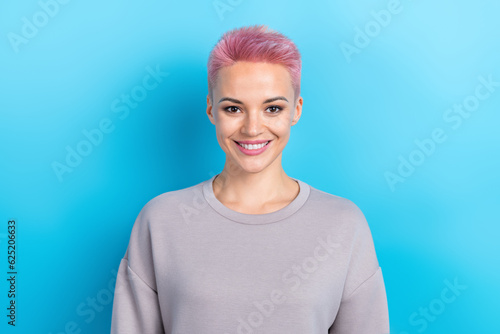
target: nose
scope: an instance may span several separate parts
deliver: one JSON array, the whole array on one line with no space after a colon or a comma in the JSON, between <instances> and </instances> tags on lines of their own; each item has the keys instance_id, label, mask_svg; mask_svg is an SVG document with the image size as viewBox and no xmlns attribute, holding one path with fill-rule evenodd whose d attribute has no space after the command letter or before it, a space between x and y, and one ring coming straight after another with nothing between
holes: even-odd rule
<instances>
[{"instance_id":1,"label":"nose","mask_svg":"<svg viewBox=\"0 0 500 334\"><path fill-rule=\"evenodd\" d=\"M260 112L257 110L251 110L251 111L245 114L244 122L243 123L242 132L248 135L248 137L253 137L258 136L261 132L262 134L262 129L264 125L264 121L262 116Z\"/></svg>"}]
</instances>

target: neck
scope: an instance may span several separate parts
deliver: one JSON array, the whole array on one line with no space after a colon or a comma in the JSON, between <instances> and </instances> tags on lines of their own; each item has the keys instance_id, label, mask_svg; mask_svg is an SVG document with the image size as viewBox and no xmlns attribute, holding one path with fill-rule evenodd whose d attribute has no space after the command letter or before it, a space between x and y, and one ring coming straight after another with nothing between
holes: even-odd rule
<instances>
[{"instance_id":1,"label":"neck","mask_svg":"<svg viewBox=\"0 0 500 334\"><path fill-rule=\"evenodd\" d=\"M297 182L287 176L283 169L281 168L268 168L256 173L250 173L243 170L233 170L226 168L215 178L213 184L214 194L223 204L248 211L257 210L261 210L267 207L275 207L281 203L290 203L298 194L298 186Z\"/></svg>"}]
</instances>

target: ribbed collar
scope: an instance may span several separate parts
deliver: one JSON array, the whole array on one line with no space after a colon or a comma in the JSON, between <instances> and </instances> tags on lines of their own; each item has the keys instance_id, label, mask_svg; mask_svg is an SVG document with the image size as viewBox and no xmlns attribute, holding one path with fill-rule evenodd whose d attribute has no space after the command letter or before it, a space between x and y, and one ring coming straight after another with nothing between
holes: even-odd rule
<instances>
[{"instance_id":1,"label":"ribbed collar","mask_svg":"<svg viewBox=\"0 0 500 334\"><path fill-rule=\"evenodd\" d=\"M306 183L294 178L291 178L298 182L300 188L299 193L295 199L286 206L274 212L263 214L247 214L235 211L227 207L216 198L213 189L213 180L220 174L218 174L205 181L204 181L202 185L204 197L211 207L223 216L238 223L251 224L266 224L273 223L286 218L292 215L304 205L308 198L310 193L310 186Z\"/></svg>"}]
</instances>

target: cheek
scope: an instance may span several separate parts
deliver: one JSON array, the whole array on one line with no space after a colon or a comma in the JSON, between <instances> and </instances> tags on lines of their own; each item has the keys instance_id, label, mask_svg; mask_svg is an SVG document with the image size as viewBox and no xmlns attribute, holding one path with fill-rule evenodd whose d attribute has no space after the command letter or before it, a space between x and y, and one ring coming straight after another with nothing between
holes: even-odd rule
<instances>
[{"instance_id":1,"label":"cheek","mask_svg":"<svg viewBox=\"0 0 500 334\"><path fill-rule=\"evenodd\" d=\"M220 134L230 135L235 131L241 127L239 121L235 118L222 117L224 116L220 117L219 116L219 120L216 124L217 130Z\"/></svg>"},{"instance_id":2,"label":"cheek","mask_svg":"<svg viewBox=\"0 0 500 334\"><path fill-rule=\"evenodd\" d=\"M218 128L217 130L219 134L223 137L227 137L231 135L233 131L232 130L233 127L229 124L228 123L218 124Z\"/></svg>"},{"instance_id":3,"label":"cheek","mask_svg":"<svg viewBox=\"0 0 500 334\"><path fill-rule=\"evenodd\" d=\"M286 136L289 134L290 130L290 121L288 115L284 115L281 117L277 117L271 120L269 123L270 128L272 128L275 133L280 136Z\"/></svg>"},{"instance_id":4,"label":"cheek","mask_svg":"<svg viewBox=\"0 0 500 334\"><path fill-rule=\"evenodd\" d=\"M226 122L222 122L222 123L217 124L217 136L220 144L224 145L228 145L228 141L233 141L228 137L230 137L234 136L235 130L234 126Z\"/></svg>"}]
</instances>

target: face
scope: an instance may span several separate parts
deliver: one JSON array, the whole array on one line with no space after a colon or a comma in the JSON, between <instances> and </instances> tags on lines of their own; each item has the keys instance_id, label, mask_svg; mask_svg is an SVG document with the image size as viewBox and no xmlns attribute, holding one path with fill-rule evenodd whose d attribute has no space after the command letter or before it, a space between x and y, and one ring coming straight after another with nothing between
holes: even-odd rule
<instances>
[{"instance_id":1,"label":"face","mask_svg":"<svg viewBox=\"0 0 500 334\"><path fill-rule=\"evenodd\" d=\"M289 139L291 127L297 123L301 114L303 100L301 96L295 100L290 74L283 65L260 62L237 62L231 66L224 67L219 70L216 85L213 89L213 101L207 95L207 115L216 128L216 133L219 144L226 154L226 166L234 165L237 170L255 173L271 166L281 169L281 155ZM269 142L265 147L257 149L253 146L245 148L236 143L248 141Z\"/></svg>"}]
</instances>

